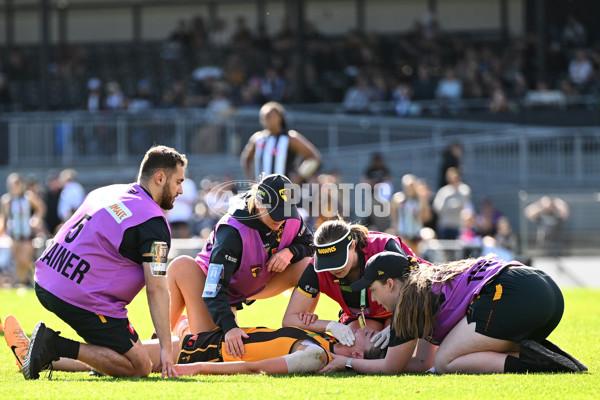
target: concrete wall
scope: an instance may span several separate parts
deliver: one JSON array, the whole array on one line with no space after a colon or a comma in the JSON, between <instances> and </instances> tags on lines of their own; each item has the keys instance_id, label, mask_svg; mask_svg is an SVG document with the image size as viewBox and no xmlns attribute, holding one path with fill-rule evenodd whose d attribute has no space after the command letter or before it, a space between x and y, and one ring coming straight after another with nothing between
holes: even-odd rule
<instances>
[{"instance_id":1,"label":"concrete wall","mask_svg":"<svg viewBox=\"0 0 600 400\"><path fill-rule=\"evenodd\" d=\"M80 8L86 3L99 4L98 0L70 0L66 9L67 23L66 35L68 42L111 41L130 41L133 37L133 26L132 9L124 5L122 1L103 1L102 9ZM497 30L501 29L500 12L500 0L437 0L437 13L442 29L446 31L485 30ZM417 19L423 19L427 14L427 0L367 0L365 4L365 30L386 33L407 31ZM143 40L159 40L167 37L180 19L188 20L195 15L203 16L207 23L211 16L208 3L201 1L187 3L181 1L169 6L155 4L142 2L141 15L141 34ZM355 0L305 0L306 19L314 23L318 30L326 34L342 34L355 27L358 19ZM26 0L15 0L13 22L15 44L34 44L40 40L40 16L36 8L40 1ZM237 16L244 16L252 30L258 25L257 7L254 1L216 1L215 15L226 20L229 28L233 29ZM286 11L284 2L280 0L266 0L264 17L269 34L273 34L279 30ZM509 31L513 36L524 32L524 0L507 0L509 13ZM58 42L58 12L55 6L50 13L50 42ZM6 13L3 6L0 12L0 43L6 43Z\"/></svg>"}]
</instances>

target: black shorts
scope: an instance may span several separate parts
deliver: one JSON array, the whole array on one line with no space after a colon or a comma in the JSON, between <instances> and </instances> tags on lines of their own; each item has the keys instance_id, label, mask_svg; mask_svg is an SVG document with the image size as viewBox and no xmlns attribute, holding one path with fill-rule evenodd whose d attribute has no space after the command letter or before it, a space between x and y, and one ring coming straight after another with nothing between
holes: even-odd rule
<instances>
[{"instance_id":1,"label":"black shorts","mask_svg":"<svg viewBox=\"0 0 600 400\"><path fill-rule=\"evenodd\" d=\"M217 330L195 334L188 334L181 339L180 346L180 350L176 364L185 364L199 362L223 362L222 349L222 343L224 339L224 334L222 329L215 329Z\"/></svg>"},{"instance_id":2,"label":"black shorts","mask_svg":"<svg viewBox=\"0 0 600 400\"><path fill-rule=\"evenodd\" d=\"M526 339L540 341L546 338L556 327L561 320L564 309L564 301L561 291L554 281L544 272L536 269L519 267L509 267L485 285L480 294L467 309L467 323L476 322L476 332L489 337L517 342Z\"/></svg>"},{"instance_id":3,"label":"black shorts","mask_svg":"<svg viewBox=\"0 0 600 400\"><path fill-rule=\"evenodd\" d=\"M139 340L139 336L127 318L114 318L97 314L75 306L63 300L46 290L36 283L35 288L36 294L41 304L47 309L55 314L76 331L77 334L87 343L104 347L109 348L123 355L132 348L134 343Z\"/></svg>"}]
</instances>

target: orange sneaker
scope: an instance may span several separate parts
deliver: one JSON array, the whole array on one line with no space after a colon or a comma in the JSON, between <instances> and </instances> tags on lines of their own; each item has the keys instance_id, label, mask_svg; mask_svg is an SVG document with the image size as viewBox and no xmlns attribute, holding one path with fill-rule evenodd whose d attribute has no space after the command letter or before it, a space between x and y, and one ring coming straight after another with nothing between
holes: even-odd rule
<instances>
[{"instance_id":1,"label":"orange sneaker","mask_svg":"<svg viewBox=\"0 0 600 400\"><path fill-rule=\"evenodd\" d=\"M6 317L4 324L5 332L5 339L14 356L15 356L17 367L22 371L22 364L27 354L30 341L26 334L24 332L18 321L14 315L11 314Z\"/></svg>"}]
</instances>

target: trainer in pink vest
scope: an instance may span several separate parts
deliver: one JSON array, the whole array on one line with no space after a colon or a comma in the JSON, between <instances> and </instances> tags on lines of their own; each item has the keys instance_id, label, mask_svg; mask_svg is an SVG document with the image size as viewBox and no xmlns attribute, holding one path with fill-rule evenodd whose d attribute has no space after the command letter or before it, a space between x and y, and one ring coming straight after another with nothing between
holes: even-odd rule
<instances>
[{"instance_id":1,"label":"trainer in pink vest","mask_svg":"<svg viewBox=\"0 0 600 400\"><path fill-rule=\"evenodd\" d=\"M243 250L239 268L232 276L229 286L229 297L230 305L247 299L263 290L266 284L274 273L267 269L266 264L271 255L265 249L258 231L245 225L227 213L216 225L196 259L200 267L206 275L210 261L210 257L214 240L214 236L220 225L226 224L238 230L243 242ZM301 221L290 217L284 223L278 250L289 247L299 230Z\"/></svg>"},{"instance_id":2,"label":"trainer in pink vest","mask_svg":"<svg viewBox=\"0 0 600 400\"><path fill-rule=\"evenodd\" d=\"M384 233L376 232L369 232L367 239L367 245L363 250L365 258L365 263L374 255L384 251L388 241L392 240L399 244L403 251L410 256L416 257L412 250L401 241L398 237ZM325 271L317 273L319 280L319 287L321 292L327 295L338 303L347 315L356 315L361 311L358 309L350 309L344 301L340 287L335 276L329 272ZM366 290L367 294L367 306L364 311L364 315L368 317L383 319L391 317L392 313L388 311L378 303L371 300L370 291ZM420 262L429 264L428 262L417 257Z\"/></svg>"},{"instance_id":3,"label":"trainer in pink vest","mask_svg":"<svg viewBox=\"0 0 600 400\"><path fill-rule=\"evenodd\" d=\"M130 260L119 253L119 249L124 233L127 229L141 224L154 217L164 217L163 211L147 192L135 183L130 185L113 185L100 188L91 192L77 211L60 229L49 246L35 263L35 280L42 287L56 296L73 305L101 315L117 318L126 318L127 313L126 307L145 285L143 266Z\"/></svg>"}]
</instances>

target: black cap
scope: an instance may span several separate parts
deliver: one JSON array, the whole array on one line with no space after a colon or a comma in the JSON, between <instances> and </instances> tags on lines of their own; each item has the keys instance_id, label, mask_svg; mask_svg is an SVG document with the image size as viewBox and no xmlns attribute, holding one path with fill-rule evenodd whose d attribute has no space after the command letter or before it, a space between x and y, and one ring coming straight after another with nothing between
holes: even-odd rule
<instances>
[{"instance_id":1,"label":"black cap","mask_svg":"<svg viewBox=\"0 0 600 400\"><path fill-rule=\"evenodd\" d=\"M263 178L258 185L257 198L260 203L268 210L269 215L273 220L279 222L291 218L300 219L296 204L291 202L293 199L293 184L286 176L279 174L272 174Z\"/></svg>"},{"instance_id":2,"label":"black cap","mask_svg":"<svg viewBox=\"0 0 600 400\"><path fill-rule=\"evenodd\" d=\"M324 244L315 244L316 250L314 258L314 268L316 272L322 272L336 270L343 268L346 264L348 260L349 248L352 242L351 230L349 228L343 237L335 241Z\"/></svg>"},{"instance_id":3,"label":"black cap","mask_svg":"<svg viewBox=\"0 0 600 400\"><path fill-rule=\"evenodd\" d=\"M408 259L405 255L396 252L384 251L370 258L366 263L363 277L350 285L353 291L360 291L365 288L366 288L376 280L383 280L389 278L400 278L404 275L410 273L410 267Z\"/></svg>"}]
</instances>

